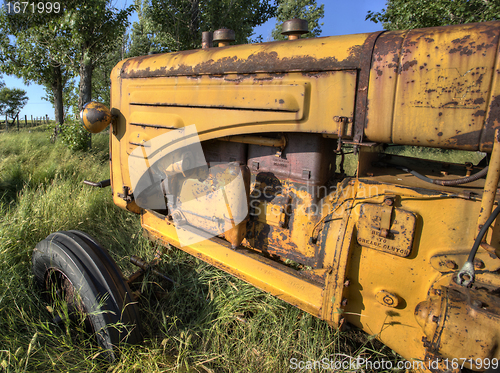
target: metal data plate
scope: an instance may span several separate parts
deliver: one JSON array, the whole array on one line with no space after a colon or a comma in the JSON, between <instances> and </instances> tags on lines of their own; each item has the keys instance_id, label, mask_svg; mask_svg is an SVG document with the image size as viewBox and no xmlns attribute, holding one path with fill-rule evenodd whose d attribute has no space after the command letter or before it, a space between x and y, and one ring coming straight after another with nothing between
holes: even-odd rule
<instances>
[{"instance_id":1,"label":"metal data plate","mask_svg":"<svg viewBox=\"0 0 500 373\"><path fill-rule=\"evenodd\" d=\"M401 257L406 257L410 255L415 229L416 221L416 217L413 213L383 205L365 204L361 205L359 221L357 223L357 242L362 246L386 252ZM382 234L382 229L387 229L388 233L385 238ZM380 226L384 222L390 222L388 227Z\"/></svg>"}]
</instances>

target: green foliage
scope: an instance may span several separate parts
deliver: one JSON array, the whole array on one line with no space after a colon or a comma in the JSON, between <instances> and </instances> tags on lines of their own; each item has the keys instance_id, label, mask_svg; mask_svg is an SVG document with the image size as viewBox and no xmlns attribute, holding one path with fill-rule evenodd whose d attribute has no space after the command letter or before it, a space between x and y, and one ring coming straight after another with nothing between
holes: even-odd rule
<instances>
[{"instance_id":1,"label":"green foliage","mask_svg":"<svg viewBox=\"0 0 500 373\"><path fill-rule=\"evenodd\" d=\"M21 89L15 88L12 89L5 87L0 89L0 115L6 115L11 118L15 118L19 111L25 106L28 101L27 92Z\"/></svg>"},{"instance_id":2,"label":"green foliage","mask_svg":"<svg viewBox=\"0 0 500 373\"><path fill-rule=\"evenodd\" d=\"M388 30L408 29L478 22L494 20L500 20L500 1L472 0L387 0L386 8L379 12L368 11L366 19L376 23L381 22L384 28Z\"/></svg>"},{"instance_id":3,"label":"green foliage","mask_svg":"<svg viewBox=\"0 0 500 373\"><path fill-rule=\"evenodd\" d=\"M92 100L92 72L106 55L122 44L123 36L128 25L128 17L136 6L131 6L122 10L115 9L111 0L87 0L66 12L59 25L67 34L74 52L67 62L73 67L74 71L78 71L80 77L78 110L82 109L84 104Z\"/></svg>"},{"instance_id":4,"label":"green foliage","mask_svg":"<svg viewBox=\"0 0 500 373\"><path fill-rule=\"evenodd\" d=\"M235 30L236 44L242 44L247 43L253 32L254 27L263 23L275 15L276 6L269 0L151 0L151 8L149 16L152 22L153 28L145 25L146 33L154 29L162 32L166 39L161 41L161 47L170 51L174 51L201 48L201 31L213 31L223 28Z\"/></svg>"},{"instance_id":5,"label":"green foliage","mask_svg":"<svg viewBox=\"0 0 500 373\"><path fill-rule=\"evenodd\" d=\"M116 65L117 63L125 58L126 41L126 37L122 36L119 41L115 45L113 49L99 59L98 62L94 68L92 74L92 100L99 102L110 108L110 92L111 80L110 75L112 70Z\"/></svg>"},{"instance_id":6,"label":"green foliage","mask_svg":"<svg viewBox=\"0 0 500 373\"><path fill-rule=\"evenodd\" d=\"M86 131L81 123L77 121L69 121L69 123L66 123L60 126L60 132L59 136L63 144L65 144L70 150L74 151L87 150L88 148L89 133Z\"/></svg>"},{"instance_id":7,"label":"green foliage","mask_svg":"<svg viewBox=\"0 0 500 373\"><path fill-rule=\"evenodd\" d=\"M123 10L118 10L114 8L111 0L87 0L68 12L60 22L60 27L71 34L71 42L76 48L76 54L79 58L73 61L75 68L79 66L80 62L96 64L99 59L115 49L116 46L121 44L121 38L125 31L128 24L128 17L135 8L135 6L131 6Z\"/></svg>"},{"instance_id":8,"label":"green foliage","mask_svg":"<svg viewBox=\"0 0 500 373\"><path fill-rule=\"evenodd\" d=\"M75 118L79 118L78 103L78 86L75 79L73 78L65 82L62 92L62 98L64 121L70 119L71 117ZM45 96L42 97L42 100L48 101L55 107L55 99L53 90L46 87L44 87L45 92ZM108 90L109 92L109 85Z\"/></svg>"},{"instance_id":9,"label":"green foliage","mask_svg":"<svg viewBox=\"0 0 500 373\"><path fill-rule=\"evenodd\" d=\"M51 14L42 22L38 17L10 16L0 12L0 60L7 62L0 66L0 70L23 78L27 82L35 82L46 87L56 106L56 119L62 111L64 90L74 76L80 75L79 106L91 99L91 73L100 61L120 43L128 23L128 17L133 10L134 6L119 11L113 7L111 0L88 0L84 2L70 1L60 2L61 10L58 14Z\"/></svg>"},{"instance_id":10,"label":"green foliage","mask_svg":"<svg viewBox=\"0 0 500 373\"><path fill-rule=\"evenodd\" d=\"M274 40L285 40L286 38L281 34L283 22L295 18L302 19L308 21L309 32L301 37L306 38L317 37L321 35L321 27L323 23L319 24L319 20L324 17L324 4L318 6L316 0L278 0L277 16L276 17L277 21L272 33Z\"/></svg>"},{"instance_id":11,"label":"green foliage","mask_svg":"<svg viewBox=\"0 0 500 373\"><path fill-rule=\"evenodd\" d=\"M134 22L130 35L130 42L129 49L127 53L127 57L146 55L151 52L167 52L170 50L170 46L175 45L175 41L171 34L167 31L163 31L163 27L156 22L157 17L153 17L153 9L149 0L135 0L136 9L138 14L139 22Z\"/></svg>"}]
</instances>

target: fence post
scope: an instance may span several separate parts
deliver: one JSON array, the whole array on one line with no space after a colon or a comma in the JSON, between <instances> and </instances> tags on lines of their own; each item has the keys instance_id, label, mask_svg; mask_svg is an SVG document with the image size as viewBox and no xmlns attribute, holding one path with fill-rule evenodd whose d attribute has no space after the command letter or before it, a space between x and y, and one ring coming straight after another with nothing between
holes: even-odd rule
<instances>
[{"instance_id":1,"label":"fence post","mask_svg":"<svg viewBox=\"0 0 500 373\"><path fill-rule=\"evenodd\" d=\"M25 115L25 128L28 126L27 121L27 115Z\"/></svg>"},{"instance_id":2,"label":"fence post","mask_svg":"<svg viewBox=\"0 0 500 373\"><path fill-rule=\"evenodd\" d=\"M19 132L19 112L16 116L17 122L17 129Z\"/></svg>"},{"instance_id":3,"label":"fence post","mask_svg":"<svg viewBox=\"0 0 500 373\"><path fill-rule=\"evenodd\" d=\"M33 122L33 115L31 115L31 126L32 128L34 123Z\"/></svg>"},{"instance_id":4,"label":"fence post","mask_svg":"<svg viewBox=\"0 0 500 373\"><path fill-rule=\"evenodd\" d=\"M8 118L6 114L5 119L6 127L6 131L8 131Z\"/></svg>"}]
</instances>

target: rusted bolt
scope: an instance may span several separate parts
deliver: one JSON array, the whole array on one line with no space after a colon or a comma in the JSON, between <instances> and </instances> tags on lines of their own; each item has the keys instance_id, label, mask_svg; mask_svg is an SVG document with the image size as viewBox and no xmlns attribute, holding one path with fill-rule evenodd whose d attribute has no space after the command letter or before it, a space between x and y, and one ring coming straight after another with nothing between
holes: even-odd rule
<instances>
[{"instance_id":1,"label":"rusted bolt","mask_svg":"<svg viewBox=\"0 0 500 373\"><path fill-rule=\"evenodd\" d=\"M348 300L349 299L346 298L342 299L341 304L342 306L346 306L348 304Z\"/></svg>"},{"instance_id":2,"label":"rusted bolt","mask_svg":"<svg viewBox=\"0 0 500 373\"><path fill-rule=\"evenodd\" d=\"M432 319L433 322L438 323L439 319L439 317L437 316L433 316Z\"/></svg>"},{"instance_id":3,"label":"rusted bolt","mask_svg":"<svg viewBox=\"0 0 500 373\"><path fill-rule=\"evenodd\" d=\"M381 229L380 232L380 236L386 238L389 236L389 230L384 228L385 229Z\"/></svg>"},{"instance_id":4,"label":"rusted bolt","mask_svg":"<svg viewBox=\"0 0 500 373\"><path fill-rule=\"evenodd\" d=\"M229 29L224 28L222 29L216 30L213 34L213 41L219 43L219 47L224 47L229 45L229 43L234 41L235 39L235 33L234 31Z\"/></svg>"},{"instance_id":5,"label":"rusted bolt","mask_svg":"<svg viewBox=\"0 0 500 373\"><path fill-rule=\"evenodd\" d=\"M465 162L465 166L467 171L466 173L466 177L468 177L472 174L473 168L473 164L470 162Z\"/></svg>"},{"instance_id":6,"label":"rusted bolt","mask_svg":"<svg viewBox=\"0 0 500 373\"><path fill-rule=\"evenodd\" d=\"M483 261L479 259L475 259L474 261L474 265L475 269L481 269L485 267L483 266L485 266Z\"/></svg>"},{"instance_id":7,"label":"rusted bolt","mask_svg":"<svg viewBox=\"0 0 500 373\"><path fill-rule=\"evenodd\" d=\"M349 181L349 185L354 186L356 182L354 179Z\"/></svg>"},{"instance_id":8,"label":"rusted bolt","mask_svg":"<svg viewBox=\"0 0 500 373\"><path fill-rule=\"evenodd\" d=\"M295 18L284 22L282 28L282 35L288 36L288 40L295 40L299 39L301 35L309 32L308 27L308 22L305 20Z\"/></svg>"},{"instance_id":9,"label":"rusted bolt","mask_svg":"<svg viewBox=\"0 0 500 373\"><path fill-rule=\"evenodd\" d=\"M338 116L334 116L333 118L334 122L340 122L340 117Z\"/></svg>"},{"instance_id":10,"label":"rusted bolt","mask_svg":"<svg viewBox=\"0 0 500 373\"><path fill-rule=\"evenodd\" d=\"M346 279L344 283L344 287L348 287L350 284L350 280L348 279Z\"/></svg>"},{"instance_id":11,"label":"rusted bolt","mask_svg":"<svg viewBox=\"0 0 500 373\"><path fill-rule=\"evenodd\" d=\"M392 198L387 198L384 200L384 204L389 205L387 206L392 206L394 202L394 199Z\"/></svg>"},{"instance_id":12,"label":"rusted bolt","mask_svg":"<svg viewBox=\"0 0 500 373\"><path fill-rule=\"evenodd\" d=\"M457 266L455 262L451 260L447 260L445 263L445 266L450 269L456 269Z\"/></svg>"}]
</instances>

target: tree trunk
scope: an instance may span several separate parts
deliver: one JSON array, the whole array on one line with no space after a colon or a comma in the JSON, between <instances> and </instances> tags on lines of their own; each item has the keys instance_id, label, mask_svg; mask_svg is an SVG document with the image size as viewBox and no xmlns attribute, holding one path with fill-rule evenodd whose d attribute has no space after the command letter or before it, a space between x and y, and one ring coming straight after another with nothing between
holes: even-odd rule
<instances>
[{"instance_id":1,"label":"tree trunk","mask_svg":"<svg viewBox=\"0 0 500 373\"><path fill-rule=\"evenodd\" d=\"M190 14L191 18L188 27L190 35L191 41L190 49L195 49L199 43L201 39L199 39L199 31L200 17L199 0L191 0L191 5Z\"/></svg>"},{"instance_id":2,"label":"tree trunk","mask_svg":"<svg viewBox=\"0 0 500 373\"><path fill-rule=\"evenodd\" d=\"M92 89L92 72L93 68L92 63L88 58L85 58L87 51L86 46L83 46L83 51L80 66L80 75L79 96L78 105L80 113L85 104L91 101ZM91 149L91 135L89 132L88 137L88 148Z\"/></svg>"},{"instance_id":3,"label":"tree trunk","mask_svg":"<svg viewBox=\"0 0 500 373\"><path fill-rule=\"evenodd\" d=\"M79 92L79 96L78 107L80 112L83 108L83 106L87 103L91 101L92 87L92 64L90 61L86 61L82 57L80 67L80 77Z\"/></svg>"},{"instance_id":4,"label":"tree trunk","mask_svg":"<svg viewBox=\"0 0 500 373\"><path fill-rule=\"evenodd\" d=\"M60 65L53 68L53 75L54 77L52 83L52 91L54 99L55 114L55 118L56 126L62 125L64 120L63 101L63 93L62 74Z\"/></svg>"}]
</instances>

